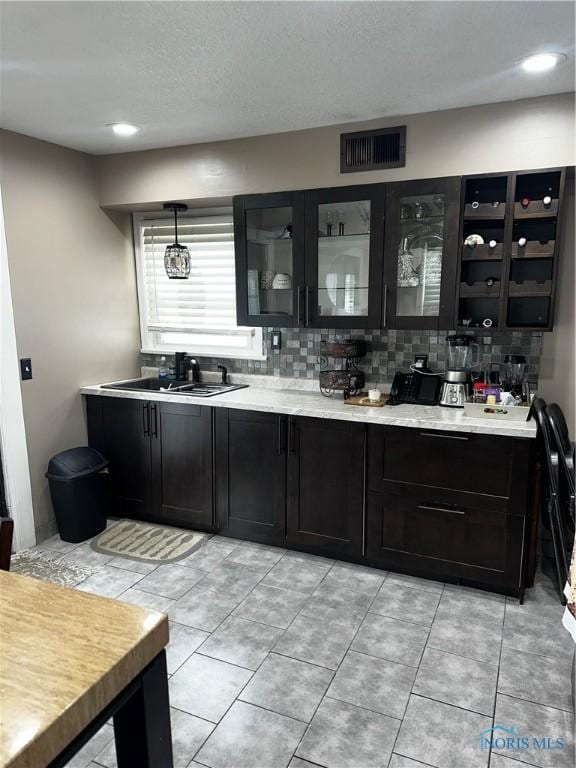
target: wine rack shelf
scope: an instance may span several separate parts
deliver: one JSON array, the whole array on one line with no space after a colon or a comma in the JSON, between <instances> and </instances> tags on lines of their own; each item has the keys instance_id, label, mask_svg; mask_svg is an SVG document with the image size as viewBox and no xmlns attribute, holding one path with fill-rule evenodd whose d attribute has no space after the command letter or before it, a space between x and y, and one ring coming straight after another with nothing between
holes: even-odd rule
<instances>
[{"instance_id":1,"label":"wine rack shelf","mask_svg":"<svg viewBox=\"0 0 576 768\"><path fill-rule=\"evenodd\" d=\"M490 220L495 219L503 219L505 216L506 203L502 202L476 203L476 201L470 204L466 203L465 206L465 218L470 219Z\"/></svg>"},{"instance_id":2,"label":"wine rack shelf","mask_svg":"<svg viewBox=\"0 0 576 768\"><path fill-rule=\"evenodd\" d=\"M538 200L529 202L527 206L523 206L522 203L516 202L514 206L514 215L515 219L537 218L549 218L557 216L558 212L558 199L554 199L548 204L546 204L542 201Z\"/></svg>"},{"instance_id":3,"label":"wine rack shelf","mask_svg":"<svg viewBox=\"0 0 576 768\"><path fill-rule=\"evenodd\" d=\"M469 246L464 244L462 251L462 259L466 261L501 261L503 254L503 243L497 243L495 247L491 247L487 244L481 244L474 246Z\"/></svg>"},{"instance_id":4,"label":"wine rack shelf","mask_svg":"<svg viewBox=\"0 0 576 768\"><path fill-rule=\"evenodd\" d=\"M550 330L553 325L554 302L557 279L560 217L562 213L566 168L549 169L469 176L462 179L461 242L458 272L455 322L457 327L504 329ZM478 241L476 245L465 244L470 239Z\"/></svg>"},{"instance_id":5,"label":"wine rack shelf","mask_svg":"<svg viewBox=\"0 0 576 768\"><path fill-rule=\"evenodd\" d=\"M548 280L541 283L535 281L515 282L510 282L509 287L509 296L514 297L549 296L551 295L552 287L552 280Z\"/></svg>"},{"instance_id":6,"label":"wine rack shelf","mask_svg":"<svg viewBox=\"0 0 576 768\"><path fill-rule=\"evenodd\" d=\"M529 258L553 258L555 251L555 240L551 240L544 243L537 241L527 241L525 245L521 246L518 242L512 242L511 256L516 259Z\"/></svg>"},{"instance_id":7,"label":"wine rack shelf","mask_svg":"<svg viewBox=\"0 0 576 768\"><path fill-rule=\"evenodd\" d=\"M460 284L460 298L500 297L500 281L488 282L482 282L468 283L464 282Z\"/></svg>"}]
</instances>

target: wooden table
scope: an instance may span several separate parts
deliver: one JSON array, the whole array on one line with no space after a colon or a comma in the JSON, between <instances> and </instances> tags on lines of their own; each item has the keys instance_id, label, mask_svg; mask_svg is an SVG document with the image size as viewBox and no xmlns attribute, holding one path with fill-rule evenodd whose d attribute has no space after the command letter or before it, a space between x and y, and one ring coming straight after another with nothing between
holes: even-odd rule
<instances>
[{"instance_id":1,"label":"wooden table","mask_svg":"<svg viewBox=\"0 0 576 768\"><path fill-rule=\"evenodd\" d=\"M138 607L6 572L0 570L0 768L56 768L64 766L104 723L113 715L119 768L173 768L165 652L164 648L168 641L168 623L165 615Z\"/></svg>"}]
</instances>

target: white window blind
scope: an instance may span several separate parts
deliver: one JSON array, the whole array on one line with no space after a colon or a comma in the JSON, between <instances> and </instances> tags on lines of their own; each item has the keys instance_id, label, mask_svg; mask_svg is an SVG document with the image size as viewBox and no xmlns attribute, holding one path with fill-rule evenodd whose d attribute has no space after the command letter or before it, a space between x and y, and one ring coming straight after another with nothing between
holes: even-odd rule
<instances>
[{"instance_id":1,"label":"white window blind","mask_svg":"<svg viewBox=\"0 0 576 768\"><path fill-rule=\"evenodd\" d=\"M200 355L262 359L262 338L260 329L236 327L235 269L232 212L216 215L181 215L178 220L178 241L189 248L191 259L191 274L187 280L171 280L167 277L164 266L165 247L174 242L174 223L172 218L156 218L134 217L143 352L185 351Z\"/></svg>"}]
</instances>

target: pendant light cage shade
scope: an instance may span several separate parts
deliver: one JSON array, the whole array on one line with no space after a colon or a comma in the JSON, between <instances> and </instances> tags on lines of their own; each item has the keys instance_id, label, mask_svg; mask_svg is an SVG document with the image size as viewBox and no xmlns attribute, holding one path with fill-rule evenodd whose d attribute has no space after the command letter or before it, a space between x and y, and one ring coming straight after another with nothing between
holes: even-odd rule
<instances>
[{"instance_id":1,"label":"pendant light cage shade","mask_svg":"<svg viewBox=\"0 0 576 768\"><path fill-rule=\"evenodd\" d=\"M178 239L177 220L178 212L187 210L187 205L180 203L165 203L163 209L172 210L174 214L174 231L175 229L174 243L166 247L164 259L165 270L169 279L188 279L190 274L191 266L191 258L188 248L184 245L179 244Z\"/></svg>"},{"instance_id":2,"label":"pendant light cage shade","mask_svg":"<svg viewBox=\"0 0 576 768\"><path fill-rule=\"evenodd\" d=\"M165 268L168 278L173 279L188 279L191 267L189 250L186 246L175 243L166 247L164 259Z\"/></svg>"}]
</instances>

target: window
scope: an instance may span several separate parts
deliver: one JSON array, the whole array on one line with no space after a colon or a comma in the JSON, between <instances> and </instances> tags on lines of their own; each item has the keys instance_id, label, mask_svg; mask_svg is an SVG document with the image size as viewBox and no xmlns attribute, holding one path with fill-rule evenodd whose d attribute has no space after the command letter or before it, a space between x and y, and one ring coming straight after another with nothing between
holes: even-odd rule
<instances>
[{"instance_id":1,"label":"window","mask_svg":"<svg viewBox=\"0 0 576 768\"><path fill-rule=\"evenodd\" d=\"M202 356L253 359L262 359L262 330L236 326L235 268L232 212L228 209L216 211L203 211L189 212L178 218L178 238L180 243L188 246L191 256L191 274L188 280L169 280L164 270L164 254L166 246L174 241L174 227L171 215L134 215L134 228L141 330L142 352L154 353L183 351Z\"/></svg>"}]
</instances>

